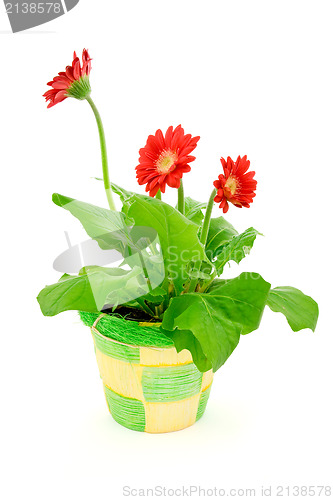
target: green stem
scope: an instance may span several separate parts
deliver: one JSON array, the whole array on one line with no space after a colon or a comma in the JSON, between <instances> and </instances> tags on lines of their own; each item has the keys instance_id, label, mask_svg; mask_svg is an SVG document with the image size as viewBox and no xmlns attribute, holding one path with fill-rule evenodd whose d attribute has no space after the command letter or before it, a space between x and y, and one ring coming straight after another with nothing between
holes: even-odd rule
<instances>
[{"instance_id":1,"label":"green stem","mask_svg":"<svg viewBox=\"0 0 333 500\"><path fill-rule=\"evenodd\" d=\"M214 188L212 192L208 202L204 220L203 224L200 238L200 242L205 246L206 244L209 230L211 217L214 203L214 199L216 195L216 189Z\"/></svg>"},{"instance_id":2,"label":"green stem","mask_svg":"<svg viewBox=\"0 0 333 500\"><path fill-rule=\"evenodd\" d=\"M148 284L149 293L151 293L153 291L149 277L149 275L147 269L145 265L144 259L140 251L138 253L140 261L144 274L146 281L147 286Z\"/></svg>"},{"instance_id":3,"label":"green stem","mask_svg":"<svg viewBox=\"0 0 333 500\"><path fill-rule=\"evenodd\" d=\"M161 304L155 307L155 311L156 317L157 317L161 319L162 319L163 311L163 305Z\"/></svg>"},{"instance_id":4,"label":"green stem","mask_svg":"<svg viewBox=\"0 0 333 500\"><path fill-rule=\"evenodd\" d=\"M184 191L183 182L181 178L180 182L180 186L178 189L178 205L177 207L179 212L183 214L185 213L185 206Z\"/></svg>"},{"instance_id":5,"label":"green stem","mask_svg":"<svg viewBox=\"0 0 333 500\"><path fill-rule=\"evenodd\" d=\"M162 198L161 192L159 189L155 196L156 199L161 200Z\"/></svg>"},{"instance_id":6,"label":"green stem","mask_svg":"<svg viewBox=\"0 0 333 500\"><path fill-rule=\"evenodd\" d=\"M205 247L207 240L212 212L214 202L214 198L216 195L216 188L212 192L208 202L205 216L201 232L200 241L203 245ZM193 277L190 282L188 293L191 293L195 291L198 282L198 278ZM197 260L193 269L195 271L200 271L201 265L201 260Z\"/></svg>"},{"instance_id":7,"label":"green stem","mask_svg":"<svg viewBox=\"0 0 333 500\"><path fill-rule=\"evenodd\" d=\"M107 151L104 130L100 114L90 96L89 95L86 99L90 105L94 113L96 120L98 128L100 140L101 152L102 161L103 175L104 186L109 206L111 210L116 210L112 195L108 166Z\"/></svg>"}]
</instances>

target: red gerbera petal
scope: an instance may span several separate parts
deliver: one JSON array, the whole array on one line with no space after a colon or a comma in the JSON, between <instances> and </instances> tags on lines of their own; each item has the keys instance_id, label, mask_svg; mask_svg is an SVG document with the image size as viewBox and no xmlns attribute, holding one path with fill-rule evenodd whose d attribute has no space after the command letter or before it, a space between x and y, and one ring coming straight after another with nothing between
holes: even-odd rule
<instances>
[{"instance_id":1,"label":"red gerbera petal","mask_svg":"<svg viewBox=\"0 0 333 500\"><path fill-rule=\"evenodd\" d=\"M200 137L193 137L189 134L185 135L182 127L179 124L175 129L171 126L166 130L165 137L160 129L156 131L155 135L149 135L145 147L139 150L139 165L136 166L137 180L140 185L146 184L146 190L152 198L160 190L164 194L166 185L172 187L179 188L181 179L184 172L188 172L192 169L188 164L196 159L189 155L195 148Z\"/></svg>"},{"instance_id":2,"label":"red gerbera petal","mask_svg":"<svg viewBox=\"0 0 333 500\"><path fill-rule=\"evenodd\" d=\"M220 208L222 208L225 214L229 208L228 201L238 208L245 207L249 208L249 204L253 202L253 199L256 195L254 191L256 190L257 182L253 178L255 174L255 171L247 172L247 171L250 166L250 162L245 154L244 158L239 156L235 162L229 157L220 159L225 174L220 174L217 180L212 183L217 190L217 193L214 199L215 202L219 203Z\"/></svg>"},{"instance_id":3,"label":"red gerbera petal","mask_svg":"<svg viewBox=\"0 0 333 500\"><path fill-rule=\"evenodd\" d=\"M74 51L72 66L67 66L65 72L60 72L52 81L47 84L52 87L51 91L49 90L43 95L48 103L48 108L49 108L69 97L74 97L80 99L86 98L90 93L89 77L91 69L91 59L87 50L85 48L82 54L82 68L80 60Z\"/></svg>"}]
</instances>

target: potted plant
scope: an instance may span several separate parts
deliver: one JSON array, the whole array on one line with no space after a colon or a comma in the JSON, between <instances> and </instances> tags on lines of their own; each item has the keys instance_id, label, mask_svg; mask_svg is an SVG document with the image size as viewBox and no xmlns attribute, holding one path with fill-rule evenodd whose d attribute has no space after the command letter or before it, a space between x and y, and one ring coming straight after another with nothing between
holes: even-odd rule
<instances>
[{"instance_id":1,"label":"potted plant","mask_svg":"<svg viewBox=\"0 0 333 500\"><path fill-rule=\"evenodd\" d=\"M64 274L57 283L45 287L37 296L43 314L48 317L67 310L77 310L84 324L92 329L97 360L109 408L115 420L130 429L149 432L165 432L182 429L192 424L204 414L214 373L224 364L237 345L241 336L257 330L266 304L274 311L283 313L293 331L310 328L314 331L318 316L318 306L314 300L297 289L287 286L274 288L257 273L243 273L232 279L223 279L223 270L229 261L240 262L252 247L259 232L252 227L240 234L223 216L212 218L213 204L217 203L225 215L230 206L247 209L254 200L257 183L247 157L221 159L222 166L207 204L184 196L183 175L191 170L190 164L196 159L191 155L200 139L185 133L181 126L169 127L164 135L161 130L148 137L146 145L141 150L136 172L138 183L146 186L147 195L127 191L110 182L104 131L100 115L91 97L90 77L91 59L87 50L83 50L82 63L75 53L72 64L52 80L45 97L51 107L69 97L88 101L96 118L101 144L103 181L109 208L102 208L58 194L53 194L53 202L68 211L79 220L96 247L77 274ZM178 190L178 202L175 208L161 200L167 186ZM114 193L119 196L122 206L120 212L116 211L113 197ZM118 262L118 266L102 265L106 262Z\"/></svg>"}]
</instances>

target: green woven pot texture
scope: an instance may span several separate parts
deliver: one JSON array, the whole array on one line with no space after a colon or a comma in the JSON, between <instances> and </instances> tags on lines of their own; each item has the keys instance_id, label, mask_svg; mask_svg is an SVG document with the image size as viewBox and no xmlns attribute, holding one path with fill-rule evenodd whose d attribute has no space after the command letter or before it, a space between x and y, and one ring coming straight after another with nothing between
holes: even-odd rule
<instances>
[{"instance_id":1,"label":"green woven pot texture","mask_svg":"<svg viewBox=\"0 0 333 500\"><path fill-rule=\"evenodd\" d=\"M204 413L210 392L213 376L212 371L200 373L192 361L191 353L185 349L178 354L171 340L159 331L159 324L140 323L115 316L87 313L80 313L81 320L92 329L96 356L107 402L110 412L118 423L133 430L155 433L179 430L194 424Z\"/></svg>"}]
</instances>

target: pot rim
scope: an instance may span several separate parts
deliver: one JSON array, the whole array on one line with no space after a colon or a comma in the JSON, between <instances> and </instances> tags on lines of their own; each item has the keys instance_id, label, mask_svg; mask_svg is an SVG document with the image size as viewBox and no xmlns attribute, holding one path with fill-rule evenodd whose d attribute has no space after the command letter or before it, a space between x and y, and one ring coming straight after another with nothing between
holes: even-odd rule
<instances>
[{"instance_id":1,"label":"pot rim","mask_svg":"<svg viewBox=\"0 0 333 500\"><path fill-rule=\"evenodd\" d=\"M97 330L96 326L102 317L109 315L106 313L101 313L95 321L92 326L91 329L93 333L99 336L105 340L109 341L116 344L125 346L131 348L135 348L135 349L139 348L144 348L153 350L158 351L163 351L171 349L175 349L175 346L165 347L160 347L140 345L128 344L127 343L118 341L109 337L107 337ZM141 326L149 326L153 325L155 326L159 326L163 323L160 322L154 323L143 322L139 322L138 325Z\"/></svg>"}]
</instances>

